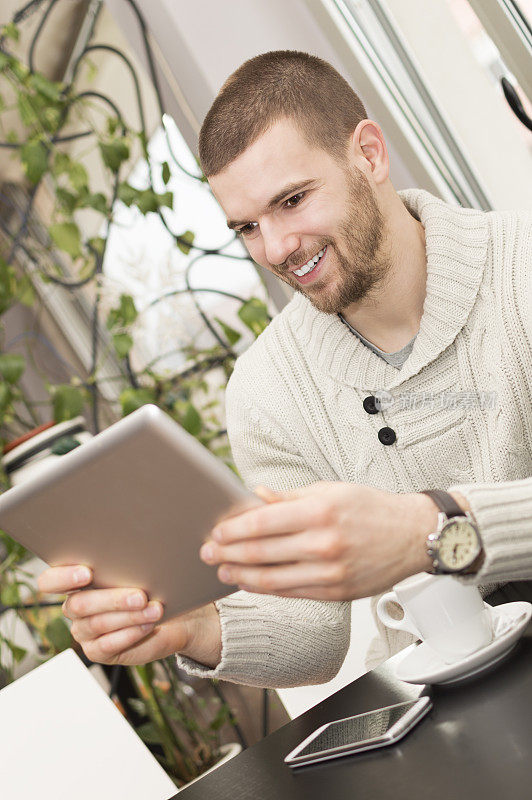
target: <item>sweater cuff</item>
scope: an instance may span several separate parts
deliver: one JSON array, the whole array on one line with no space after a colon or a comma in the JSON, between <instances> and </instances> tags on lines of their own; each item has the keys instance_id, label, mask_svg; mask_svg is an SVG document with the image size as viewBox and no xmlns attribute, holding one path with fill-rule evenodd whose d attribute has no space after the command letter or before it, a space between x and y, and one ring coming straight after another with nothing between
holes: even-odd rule
<instances>
[{"instance_id":1,"label":"sweater cuff","mask_svg":"<svg viewBox=\"0 0 532 800\"><path fill-rule=\"evenodd\" d=\"M256 594L240 591L215 602L220 618L222 637L222 659L215 670L177 653L177 665L193 676L220 679L263 688L278 688L322 683L332 679L343 663L349 644L350 603L322 602Z\"/></svg>"},{"instance_id":2,"label":"sweater cuff","mask_svg":"<svg viewBox=\"0 0 532 800\"><path fill-rule=\"evenodd\" d=\"M528 580L532 578L532 477L521 480L501 483L457 485L450 487L447 491L460 493L467 500L479 528L485 553L485 559L479 571L471 576L462 576L461 581L475 584L479 583L504 582L511 580Z\"/></svg>"}]
</instances>

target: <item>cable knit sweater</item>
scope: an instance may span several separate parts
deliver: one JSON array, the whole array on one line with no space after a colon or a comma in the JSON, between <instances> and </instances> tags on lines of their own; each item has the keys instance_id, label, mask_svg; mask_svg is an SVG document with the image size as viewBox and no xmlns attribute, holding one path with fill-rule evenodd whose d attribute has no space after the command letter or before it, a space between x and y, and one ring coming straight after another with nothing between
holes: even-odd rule
<instances>
[{"instance_id":1,"label":"cable knit sweater","mask_svg":"<svg viewBox=\"0 0 532 800\"><path fill-rule=\"evenodd\" d=\"M451 206L422 190L399 191L402 201L426 229L427 283L421 326L410 355L399 371L362 344L336 316L319 312L299 293L239 359L227 389L227 423L234 459L248 487L262 483L280 491L322 480L356 482L398 492L411 492L427 488L458 489L468 500L481 530L486 556L479 575L461 579L489 586L509 579L532 579L532 232L532 215L527 212L484 212ZM222 660L214 671L178 655L179 664L193 674L267 687L285 687L329 681L345 659L350 637L350 602L312 601L239 592L217 602L222 628ZM380 636L367 654L367 666L375 665L413 641L412 635L385 628L378 622ZM370 415L363 408L364 397L385 390L382 412ZM383 445L376 434L384 425L394 429L397 439L392 446Z\"/></svg>"}]
</instances>

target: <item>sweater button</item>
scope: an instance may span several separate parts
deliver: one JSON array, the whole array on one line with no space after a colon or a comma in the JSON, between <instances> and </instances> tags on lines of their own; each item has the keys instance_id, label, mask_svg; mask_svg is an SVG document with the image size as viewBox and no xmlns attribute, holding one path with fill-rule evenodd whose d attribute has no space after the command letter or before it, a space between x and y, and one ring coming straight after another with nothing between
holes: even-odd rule
<instances>
[{"instance_id":1,"label":"sweater button","mask_svg":"<svg viewBox=\"0 0 532 800\"><path fill-rule=\"evenodd\" d=\"M376 414L379 410L376 405L376 397L372 395L367 397L363 401L363 407L365 411L369 414Z\"/></svg>"},{"instance_id":2,"label":"sweater button","mask_svg":"<svg viewBox=\"0 0 532 800\"><path fill-rule=\"evenodd\" d=\"M389 427L382 427L378 432L378 438L380 442L384 445L392 445L396 440L396 434L394 430Z\"/></svg>"}]
</instances>

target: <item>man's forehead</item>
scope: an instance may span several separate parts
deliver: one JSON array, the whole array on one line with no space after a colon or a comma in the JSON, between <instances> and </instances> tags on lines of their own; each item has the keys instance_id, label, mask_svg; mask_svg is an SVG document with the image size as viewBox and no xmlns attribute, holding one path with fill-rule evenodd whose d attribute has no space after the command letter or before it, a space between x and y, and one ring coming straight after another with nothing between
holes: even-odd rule
<instances>
[{"instance_id":1,"label":"man's forehead","mask_svg":"<svg viewBox=\"0 0 532 800\"><path fill-rule=\"evenodd\" d=\"M252 210L261 210L287 187L293 187L318 178L320 161L326 157L324 151L312 148L291 123L281 121L267 131L220 173L208 179L215 196L226 213L228 219L246 219Z\"/></svg>"}]
</instances>

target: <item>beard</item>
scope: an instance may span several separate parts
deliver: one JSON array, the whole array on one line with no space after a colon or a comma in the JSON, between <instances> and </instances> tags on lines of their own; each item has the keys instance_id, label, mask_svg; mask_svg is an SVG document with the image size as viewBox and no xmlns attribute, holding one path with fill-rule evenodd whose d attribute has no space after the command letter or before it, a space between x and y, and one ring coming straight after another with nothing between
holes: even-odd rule
<instances>
[{"instance_id":1,"label":"beard","mask_svg":"<svg viewBox=\"0 0 532 800\"><path fill-rule=\"evenodd\" d=\"M327 259L335 258L336 266L327 263L324 276L303 287L289 272L276 273L295 290L305 295L318 311L335 314L347 309L350 305L370 296L371 290L389 273L390 259L382 252L385 235L385 222L370 185L365 175L358 171L347 172L348 202L345 216L338 227L338 234L334 237L324 237L317 243L312 252L297 254L297 258L291 256L285 267L289 267L306 262L327 245Z\"/></svg>"}]
</instances>

